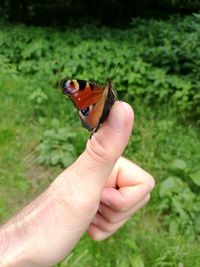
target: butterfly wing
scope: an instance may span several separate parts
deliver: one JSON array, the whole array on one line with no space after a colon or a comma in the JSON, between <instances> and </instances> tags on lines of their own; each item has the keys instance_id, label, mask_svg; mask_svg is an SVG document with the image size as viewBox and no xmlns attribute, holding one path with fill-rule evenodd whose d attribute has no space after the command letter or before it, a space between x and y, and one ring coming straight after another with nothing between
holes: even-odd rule
<instances>
[{"instance_id":1,"label":"butterfly wing","mask_svg":"<svg viewBox=\"0 0 200 267\"><path fill-rule=\"evenodd\" d=\"M109 83L102 89L103 91L101 96L98 101L95 105L89 107L88 110L87 114L83 114L83 110L79 111L79 115L81 119L83 126L90 130L93 130L93 132L96 132L99 128L102 123L106 120L109 114L111 108L114 103L117 99L115 92L113 89L111 80L107 82Z\"/></svg>"},{"instance_id":2,"label":"butterfly wing","mask_svg":"<svg viewBox=\"0 0 200 267\"><path fill-rule=\"evenodd\" d=\"M93 133L97 131L101 123L105 121L110 111L111 107L114 103L116 99L116 96L112 86L112 82L108 80L107 86L103 87L93 83L81 80L64 80L60 83L64 94L68 95L75 106L78 110L81 121L83 126L89 130L93 130Z\"/></svg>"},{"instance_id":3,"label":"butterfly wing","mask_svg":"<svg viewBox=\"0 0 200 267\"><path fill-rule=\"evenodd\" d=\"M101 96L95 104L90 106L87 115L86 113L84 117L83 110L79 111L79 115L81 119L83 126L90 130L94 130L97 128L100 121L100 119L103 113L104 106L107 93L107 89L106 87L101 95Z\"/></svg>"},{"instance_id":4,"label":"butterfly wing","mask_svg":"<svg viewBox=\"0 0 200 267\"><path fill-rule=\"evenodd\" d=\"M94 84L93 83L81 80L63 80L61 83L61 87L63 91L64 94L68 95L75 106L78 110L82 110L98 102L98 101L101 97L103 92L103 88Z\"/></svg>"}]
</instances>

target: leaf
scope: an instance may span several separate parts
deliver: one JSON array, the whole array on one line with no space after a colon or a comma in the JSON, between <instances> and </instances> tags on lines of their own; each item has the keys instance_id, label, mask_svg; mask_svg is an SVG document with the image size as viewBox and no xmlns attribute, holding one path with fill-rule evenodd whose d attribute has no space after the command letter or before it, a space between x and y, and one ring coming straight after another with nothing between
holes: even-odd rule
<instances>
[{"instance_id":1,"label":"leaf","mask_svg":"<svg viewBox=\"0 0 200 267\"><path fill-rule=\"evenodd\" d=\"M200 171L196 171L198 172L189 175L191 179L196 185L200 186Z\"/></svg>"},{"instance_id":2,"label":"leaf","mask_svg":"<svg viewBox=\"0 0 200 267\"><path fill-rule=\"evenodd\" d=\"M61 160L64 167L68 167L72 162L73 161L73 157L69 156L70 155L65 155Z\"/></svg>"},{"instance_id":3,"label":"leaf","mask_svg":"<svg viewBox=\"0 0 200 267\"><path fill-rule=\"evenodd\" d=\"M118 267L130 267L130 264L127 258L123 257L122 259L121 257L119 261L118 258L116 263ZM112 265L106 265L109 267Z\"/></svg>"},{"instance_id":4,"label":"leaf","mask_svg":"<svg viewBox=\"0 0 200 267\"><path fill-rule=\"evenodd\" d=\"M59 154L55 152L51 157L51 164L54 165L58 164L60 158Z\"/></svg>"},{"instance_id":5,"label":"leaf","mask_svg":"<svg viewBox=\"0 0 200 267\"><path fill-rule=\"evenodd\" d=\"M53 118L51 122L52 127L57 128L59 127L59 120L57 118Z\"/></svg>"},{"instance_id":6,"label":"leaf","mask_svg":"<svg viewBox=\"0 0 200 267\"><path fill-rule=\"evenodd\" d=\"M174 220L170 222L169 229L170 234L175 237L177 235L179 228L179 223L175 220Z\"/></svg>"},{"instance_id":7,"label":"leaf","mask_svg":"<svg viewBox=\"0 0 200 267\"><path fill-rule=\"evenodd\" d=\"M172 168L176 170L185 170L187 167L187 165L185 161L181 159L174 159L171 164Z\"/></svg>"},{"instance_id":8,"label":"leaf","mask_svg":"<svg viewBox=\"0 0 200 267\"><path fill-rule=\"evenodd\" d=\"M126 242L127 247L128 246L133 250L131 251L137 252L139 248L138 247L138 246L134 240L132 239L126 239L125 244Z\"/></svg>"},{"instance_id":9,"label":"leaf","mask_svg":"<svg viewBox=\"0 0 200 267\"><path fill-rule=\"evenodd\" d=\"M185 210L185 208L183 204L180 200L181 199L178 199L174 197L173 199L172 197L172 201L173 207L175 210L175 212L179 214L179 216L183 217L182 218L182 219L185 218L186 218L187 214Z\"/></svg>"},{"instance_id":10,"label":"leaf","mask_svg":"<svg viewBox=\"0 0 200 267\"><path fill-rule=\"evenodd\" d=\"M144 267L144 265L145 267L144 262L142 258L141 255L137 254L133 256L131 260L131 267Z\"/></svg>"},{"instance_id":11,"label":"leaf","mask_svg":"<svg viewBox=\"0 0 200 267\"><path fill-rule=\"evenodd\" d=\"M181 181L179 177L172 176L170 177L169 177L160 184L160 188L159 193L160 197L166 197L164 196L169 195L173 193L173 192L177 192L181 190L182 190L183 186L184 188L184 183Z\"/></svg>"}]
</instances>

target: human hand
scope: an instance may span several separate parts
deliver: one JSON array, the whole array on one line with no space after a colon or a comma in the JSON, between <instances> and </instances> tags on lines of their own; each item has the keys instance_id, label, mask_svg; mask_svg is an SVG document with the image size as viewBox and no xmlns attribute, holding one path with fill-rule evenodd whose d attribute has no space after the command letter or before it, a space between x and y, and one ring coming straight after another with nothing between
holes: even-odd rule
<instances>
[{"instance_id":1,"label":"human hand","mask_svg":"<svg viewBox=\"0 0 200 267\"><path fill-rule=\"evenodd\" d=\"M116 163L103 191L101 195L101 200L99 206L98 211L95 216L88 229L88 234L95 240L102 240L110 236L122 226L137 210L141 208L149 201L150 197L150 192L154 186L154 180L148 173L132 162L122 157L120 157Z\"/></svg>"},{"instance_id":2,"label":"human hand","mask_svg":"<svg viewBox=\"0 0 200 267\"><path fill-rule=\"evenodd\" d=\"M89 234L93 239L98 240L106 238L118 229L136 210L144 205L148 201L150 192L153 187L153 178L147 173L134 164L127 160L120 157L128 142L131 133L133 121L133 113L131 107L125 103L116 102L112 108L109 117L98 131L88 142L85 150L77 160L72 165L59 175L49 187L35 200L27 206L5 225L0 232L1 237L4 242L0 242L0 256L0 260L1 266L41 266L50 266L58 262L69 253L87 229Z\"/></svg>"}]
</instances>

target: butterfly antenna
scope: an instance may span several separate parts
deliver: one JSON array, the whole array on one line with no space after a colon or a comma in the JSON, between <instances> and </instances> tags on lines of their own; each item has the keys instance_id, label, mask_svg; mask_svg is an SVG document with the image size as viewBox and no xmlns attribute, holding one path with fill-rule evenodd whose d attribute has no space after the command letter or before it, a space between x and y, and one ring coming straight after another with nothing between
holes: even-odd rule
<instances>
[{"instance_id":1,"label":"butterfly antenna","mask_svg":"<svg viewBox=\"0 0 200 267\"><path fill-rule=\"evenodd\" d=\"M109 70L108 66L108 62L105 58L104 61L104 68L106 72L106 76L104 77L109 77L108 74L109 73L108 70Z\"/></svg>"},{"instance_id":2,"label":"butterfly antenna","mask_svg":"<svg viewBox=\"0 0 200 267\"><path fill-rule=\"evenodd\" d=\"M120 64L119 62L118 62L115 67L113 71L111 77L110 75L109 80L112 80L115 76L117 70Z\"/></svg>"}]
</instances>

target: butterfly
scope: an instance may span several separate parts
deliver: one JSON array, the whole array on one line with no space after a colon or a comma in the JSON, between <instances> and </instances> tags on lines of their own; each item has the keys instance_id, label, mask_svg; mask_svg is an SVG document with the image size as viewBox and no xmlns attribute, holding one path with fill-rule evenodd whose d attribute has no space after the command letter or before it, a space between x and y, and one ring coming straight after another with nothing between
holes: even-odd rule
<instances>
[{"instance_id":1,"label":"butterfly","mask_svg":"<svg viewBox=\"0 0 200 267\"><path fill-rule=\"evenodd\" d=\"M111 79L108 80L106 85L104 86L99 85L96 83L88 81L72 79L73 80L63 79L60 84L62 90L64 94L68 96L73 103L75 107L78 111L83 127L87 128L88 130L92 132L91 136L96 132L97 132L100 126L107 118L109 114L111 108L114 103L117 99L116 93L115 93Z\"/></svg>"}]
</instances>

